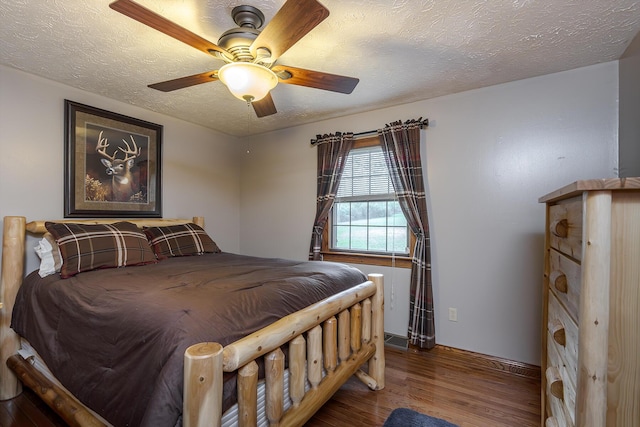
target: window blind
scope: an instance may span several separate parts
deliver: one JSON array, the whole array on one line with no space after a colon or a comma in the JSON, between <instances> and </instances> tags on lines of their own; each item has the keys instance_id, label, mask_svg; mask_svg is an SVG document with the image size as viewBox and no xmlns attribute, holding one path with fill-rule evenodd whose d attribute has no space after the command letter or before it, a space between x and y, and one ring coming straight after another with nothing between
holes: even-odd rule
<instances>
[{"instance_id":1,"label":"window blind","mask_svg":"<svg viewBox=\"0 0 640 427\"><path fill-rule=\"evenodd\" d=\"M337 195L338 198L343 198L375 195L392 194L394 191L389 175L382 150L379 146L356 149L352 150L347 158Z\"/></svg>"}]
</instances>

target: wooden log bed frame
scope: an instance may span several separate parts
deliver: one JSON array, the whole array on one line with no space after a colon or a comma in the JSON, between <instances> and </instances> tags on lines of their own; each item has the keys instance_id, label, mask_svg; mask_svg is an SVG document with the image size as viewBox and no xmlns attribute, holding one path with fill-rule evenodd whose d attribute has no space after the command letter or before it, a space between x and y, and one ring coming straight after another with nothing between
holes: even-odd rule
<instances>
[{"instance_id":1,"label":"wooden log bed frame","mask_svg":"<svg viewBox=\"0 0 640 427\"><path fill-rule=\"evenodd\" d=\"M383 275L370 273L367 281L289 315L258 331L224 347L217 343L199 343L188 348L184 355L183 425L187 427L200 426L220 426L222 414L222 398L223 372L237 372L238 392L238 426L255 426L257 422L257 407L258 359L263 357L265 366L266 413L270 426L302 426L353 374L374 391L385 386ZM20 348L20 337L10 329L11 315L17 292L24 277L26 233L41 234L45 232L44 221L27 222L24 216L4 216L0 297L0 400L13 398L21 392L22 384L32 389L71 426L101 426L105 424L72 395L49 380L30 363L17 353ZM204 228L204 217L189 219L126 219L141 226L161 226L193 222ZM288 345L289 394L292 405L285 411L283 405L285 358L281 348ZM101 219L97 220L63 220L58 222L101 224L119 221L124 219ZM305 391L307 380L310 387ZM366 372L361 368L367 364Z\"/></svg>"}]
</instances>

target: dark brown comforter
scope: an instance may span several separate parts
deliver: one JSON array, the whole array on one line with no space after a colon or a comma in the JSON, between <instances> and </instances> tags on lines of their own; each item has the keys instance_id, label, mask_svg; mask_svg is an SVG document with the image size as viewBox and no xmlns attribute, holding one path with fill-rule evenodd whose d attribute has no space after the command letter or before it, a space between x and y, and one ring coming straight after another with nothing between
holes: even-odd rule
<instances>
[{"instance_id":1,"label":"dark brown comforter","mask_svg":"<svg viewBox=\"0 0 640 427\"><path fill-rule=\"evenodd\" d=\"M340 264L321 262L301 262L278 259L267 259L221 253L169 259L150 265L86 272L62 281L55 275L41 279L35 271L27 277L18 294L12 318L12 328L32 344L58 379L80 400L116 426L172 426L181 424L183 374L183 355L186 348L194 343L212 341L226 345L286 315L366 280L363 274L356 269Z\"/></svg>"}]
</instances>

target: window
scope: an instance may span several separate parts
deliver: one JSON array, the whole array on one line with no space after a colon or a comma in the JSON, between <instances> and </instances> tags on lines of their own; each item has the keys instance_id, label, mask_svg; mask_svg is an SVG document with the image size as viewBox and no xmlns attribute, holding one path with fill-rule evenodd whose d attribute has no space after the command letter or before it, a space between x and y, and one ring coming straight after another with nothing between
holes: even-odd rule
<instances>
[{"instance_id":1,"label":"window","mask_svg":"<svg viewBox=\"0 0 640 427\"><path fill-rule=\"evenodd\" d=\"M358 141L348 156L335 202L331 211L323 240L323 257L327 260L384 265L390 265L398 259L409 258L413 238L396 197L378 137Z\"/></svg>"}]
</instances>

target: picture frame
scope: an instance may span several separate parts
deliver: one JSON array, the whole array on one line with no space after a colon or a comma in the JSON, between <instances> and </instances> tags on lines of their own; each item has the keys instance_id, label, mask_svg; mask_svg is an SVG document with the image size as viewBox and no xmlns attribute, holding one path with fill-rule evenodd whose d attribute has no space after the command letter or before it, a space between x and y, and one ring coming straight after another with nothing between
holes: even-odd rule
<instances>
[{"instance_id":1,"label":"picture frame","mask_svg":"<svg viewBox=\"0 0 640 427\"><path fill-rule=\"evenodd\" d=\"M65 100L65 135L64 218L123 217L161 218L162 214L161 150L163 126L68 100Z\"/></svg>"}]
</instances>

